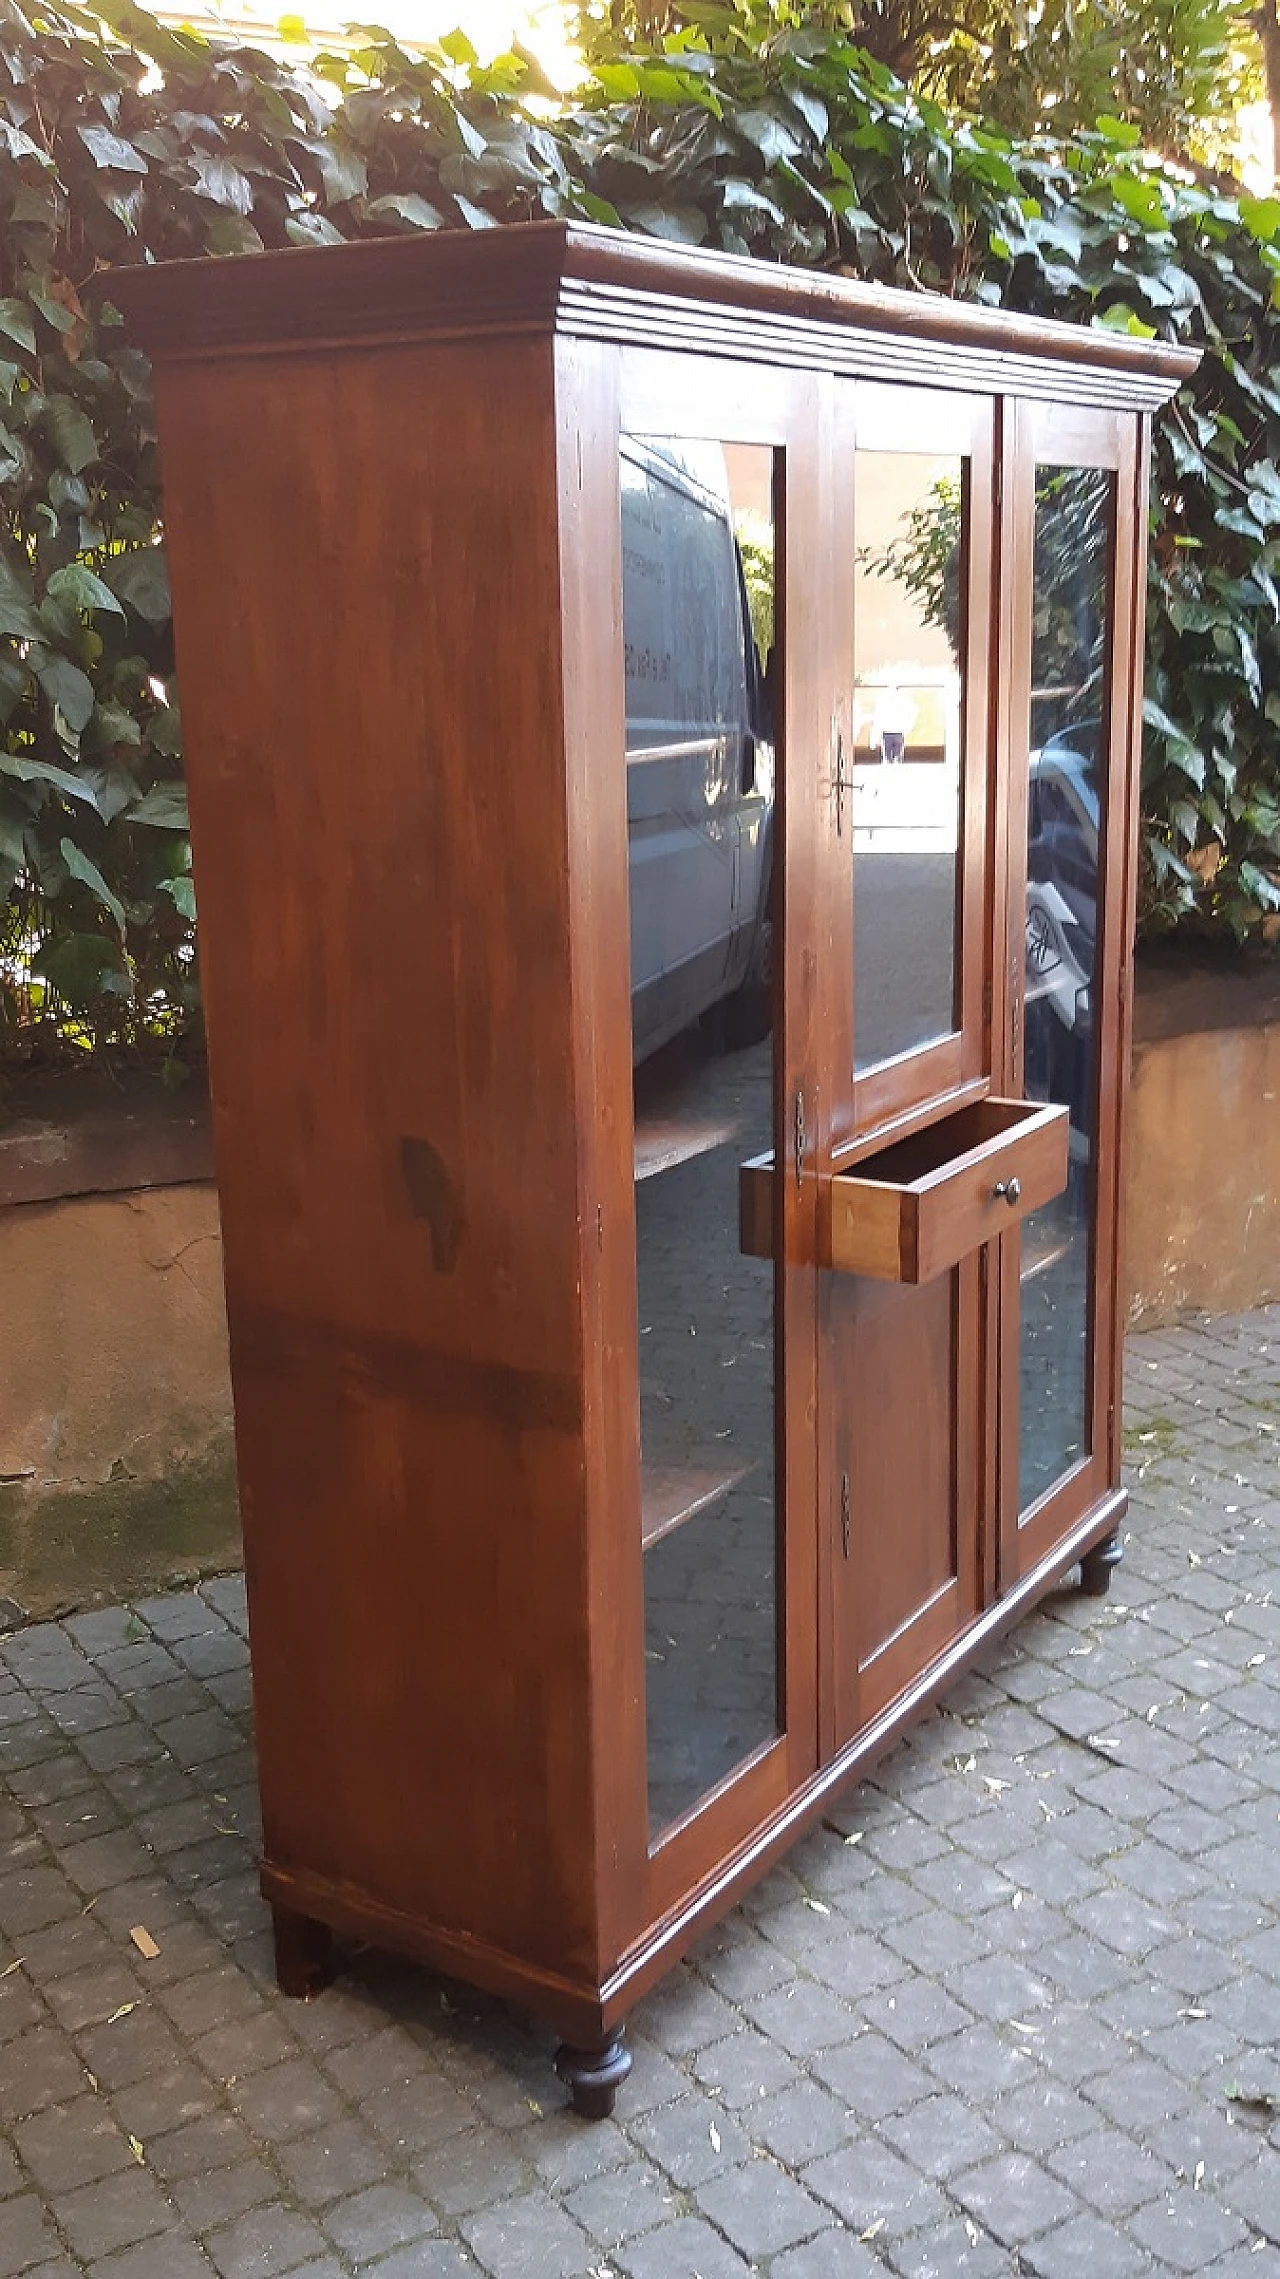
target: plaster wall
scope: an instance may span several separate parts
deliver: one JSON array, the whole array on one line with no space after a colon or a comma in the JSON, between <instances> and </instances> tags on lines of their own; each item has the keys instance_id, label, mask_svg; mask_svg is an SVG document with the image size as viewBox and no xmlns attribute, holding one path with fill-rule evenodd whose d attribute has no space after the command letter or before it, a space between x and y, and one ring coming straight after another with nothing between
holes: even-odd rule
<instances>
[{"instance_id":1,"label":"plaster wall","mask_svg":"<svg viewBox=\"0 0 1280 2279\"><path fill-rule=\"evenodd\" d=\"M164 1134L166 1169L150 1173L183 1181L46 1200L50 1154L44 1125L12 1141L8 1191L0 1191L0 1289L3 1293L5 1367L0 1373L0 1627L10 1599L31 1613L151 1592L186 1574L226 1569L240 1559L217 1197L208 1169L207 1135L196 1116ZM1140 990L1125 1155L1127 1317L1150 1327L1188 1310L1229 1313L1280 1296L1280 994L1274 981L1252 991L1237 977L1174 977L1165 985L1155 975ZM144 1154L156 1146L149 1109L113 1176L137 1181ZM90 1136L81 1176L102 1176L102 1135Z\"/></svg>"}]
</instances>

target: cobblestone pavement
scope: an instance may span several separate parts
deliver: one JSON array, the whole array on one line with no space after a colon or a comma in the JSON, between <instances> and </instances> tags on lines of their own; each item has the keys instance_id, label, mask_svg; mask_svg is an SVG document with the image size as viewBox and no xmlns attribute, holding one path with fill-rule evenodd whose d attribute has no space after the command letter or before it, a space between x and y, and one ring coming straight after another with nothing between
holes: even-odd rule
<instances>
[{"instance_id":1,"label":"cobblestone pavement","mask_svg":"<svg viewBox=\"0 0 1280 2279\"><path fill-rule=\"evenodd\" d=\"M612 2122L588 2127L562 2111L544 2034L421 1973L369 1958L312 2007L276 1995L254 1869L255 1812L242 1589L233 1581L0 1639L0 2279L197 2279L329 2278L370 2269L382 2279L693 2279L842 2279L1203 2273L1263 2279L1280 2265L1280 1307L1131 1340L1128 1413L1133 1495L1128 1559L1105 1603L1061 1592L1005 1642L636 2014L635 2069ZM139 1925L159 1951L147 1960L129 1936Z\"/></svg>"}]
</instances>

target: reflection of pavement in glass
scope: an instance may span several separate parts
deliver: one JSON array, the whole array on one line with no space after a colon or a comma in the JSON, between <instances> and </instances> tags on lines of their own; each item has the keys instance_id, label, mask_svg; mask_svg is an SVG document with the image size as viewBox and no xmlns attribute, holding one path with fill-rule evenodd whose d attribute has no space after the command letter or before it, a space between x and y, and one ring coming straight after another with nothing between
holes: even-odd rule
<instances>
[{"instance_id":1,"label":"reflection of pavement in glass","mask_svg":"<svg viewBox=\"0 0 1280 2279\"><path fill-rule=\"evenodd\" d=\"M1088 1163L1073 1160L1064 1193L1026 1218L1022 1231L1020 1375L1019 1509L1023 1511L1088 1451L1087 1414L1088 1309L1090 1250Z\"/></svg>"},{"instance_id":2,"label":"reflection of pavement in glass","mask_svg":"<svg viewBox=\"0 0 1280 2279\"><path fill-rule=\"evenodd\" d=\"M859 1071L949 1033L954 1025L954 971L957 857L953 847L950 852L883 851L872 846L855 848L854 872L855 1061Z\"/></svg>"},{"instance_id":3,"label":"reflection of pavement in glass","mask_svg":"<svg viewBox=\"0 0 1280 2279\"><path fill-rule=\"evenodd\" d=\"M775 1588L773 1273L770 1264L741 1256L738 1241L738 1169L742 1160L771 1146L771 1053L768 1043L752 1052L703 1061L695 1070L691 1103L687 1067L682 1078L681 1112L691 1105L690 1125L732 1129L731 1139L640 1182L636 1189L642 1444L647 1526L696 1501L695 1514L651 1544L645 1555L647 1722L651 1829L667 1824L776 1731L777 1678Z\"/></svg>"}]
</instances>

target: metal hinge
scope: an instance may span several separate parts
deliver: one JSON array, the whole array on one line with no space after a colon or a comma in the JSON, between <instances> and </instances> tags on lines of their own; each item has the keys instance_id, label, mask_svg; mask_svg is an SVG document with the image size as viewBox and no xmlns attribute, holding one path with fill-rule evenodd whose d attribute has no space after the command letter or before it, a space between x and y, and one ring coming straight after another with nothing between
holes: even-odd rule
<instances>
[{"instance_id":1,"label":"metal hinge","mask_svg":"<svg viewBox=\"0 0 1280 2279\"><path fill-rule=\"evenodd\" d=\"M794 1145L796 1182L798 1186L802 1183L803 1162L806 1143L806 1122L804 1093L802 1088L798 1088L795 1096L794 1113Z\"/></svg>"},{"instance_id":2,"label":"metal hinge","mask_svg":"<svg viewBox=\"0 0 1280 2279\"><path fill-rule=\"evenodd\" d=\"M841 1477L840 1508L840 1523L842 1552L845 1559L850 1557L851 1522L851 1492L849 1475L846 1470Z\"/></svg>"}]
</instances>

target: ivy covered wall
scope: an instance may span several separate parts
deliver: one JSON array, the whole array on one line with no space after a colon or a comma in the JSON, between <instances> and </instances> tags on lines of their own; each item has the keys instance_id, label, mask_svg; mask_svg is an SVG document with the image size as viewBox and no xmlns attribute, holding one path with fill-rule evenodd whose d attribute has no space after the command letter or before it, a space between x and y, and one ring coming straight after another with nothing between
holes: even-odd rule
<instances>
[{"instance_id":1,"label":"ivy covered wall","mask_svg":"<svg viewBox=\"0 0 1280 2279\"><path fill-rule=\"evenodd\" d=\"M836 32L769 31L732 0L705 0L698 24L648 53L596 25L583 87L570 105L552 106L532 59L516 54L482 68L462 35L410 57L386 33L306 69L166 29L124 0L27 13L0 0L0 1027L0 1066L92 1049L146 1056L177 1078L200 1047L195 922L149 376L111 301L111 270L135 262L562 215L1112 327L1204 343L1202 371L1160 421L1153 492L1141 924L1272 945L1280 929L1280 203L1160 165L1113 119L1062 144L1020 144L919 100Z\"/></svg>"}]
</instances>

